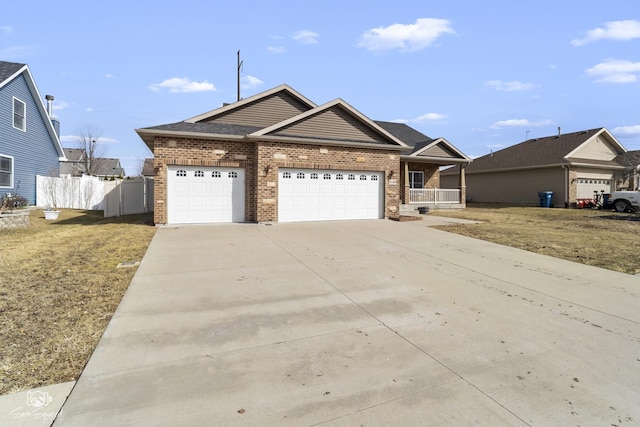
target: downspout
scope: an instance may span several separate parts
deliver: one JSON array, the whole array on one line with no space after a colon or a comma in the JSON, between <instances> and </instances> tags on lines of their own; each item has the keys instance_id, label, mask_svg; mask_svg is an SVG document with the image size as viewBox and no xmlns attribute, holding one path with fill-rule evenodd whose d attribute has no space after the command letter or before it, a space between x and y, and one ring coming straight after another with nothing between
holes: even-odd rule
<instances>
[{"instance_id":1,"label":"downspout","mask_svg":"<svg viewBox=\"0 0 640 427\"><path fill-rule=\"evenodd\" d=\"M566 165L562 165L562 168L565 169L566 173L564 175L564 182L565 180L564 190L565 194L564 195L565 203L564 201L565 206L565 210L569 205L569 167Z\"/></svg>"}]
</instances>

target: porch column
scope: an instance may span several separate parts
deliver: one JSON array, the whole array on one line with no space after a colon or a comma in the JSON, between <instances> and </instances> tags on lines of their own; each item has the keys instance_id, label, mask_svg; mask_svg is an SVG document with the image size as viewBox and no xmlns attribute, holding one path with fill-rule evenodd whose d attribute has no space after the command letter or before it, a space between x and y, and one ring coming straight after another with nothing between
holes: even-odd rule
<instances>
[{"instance_id":1,"label":"porch column","mask_svg":"<svg viewBox=\"0 0 640 427\"><path fill-rule=\"evenodd\" d=\"M404 181L403 196L403 200L404 204L409 204L410 202L410 194L409 187L410 189L409 174L409 170L408 163L406 160L404 163Z\"/></svg>"},{"instance_id":2,"label":"porch column","mask_svg":"<svg viewBox=\"0 0 640 427\"><path fill-rule=\"evenodd\" d=\"M466 201L466 186L465 171L466 165L461 163L460 168L459 177L460 199L460 203L465 205Z\"/></svg>"}]
</instances>

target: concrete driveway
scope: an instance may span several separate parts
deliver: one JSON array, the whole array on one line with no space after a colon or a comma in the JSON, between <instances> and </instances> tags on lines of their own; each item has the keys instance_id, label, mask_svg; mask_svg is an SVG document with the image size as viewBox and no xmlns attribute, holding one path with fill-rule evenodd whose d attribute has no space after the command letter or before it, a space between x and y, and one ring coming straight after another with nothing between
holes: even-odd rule
<instances>
[{"instance_id":1,"label":"concrete driveway","mask_svg":"<svg viewBox=\"0 0 640 427\"><path fill-rule=\"evenodd\" d=\"M636 425L640 423L640 278L563 261L439 231L422 222L372 221L283 224L240 224L209 226L169 227L159 229L111 323L57 419L55 426L345 425Z\"/></svg>"}]
</instances>

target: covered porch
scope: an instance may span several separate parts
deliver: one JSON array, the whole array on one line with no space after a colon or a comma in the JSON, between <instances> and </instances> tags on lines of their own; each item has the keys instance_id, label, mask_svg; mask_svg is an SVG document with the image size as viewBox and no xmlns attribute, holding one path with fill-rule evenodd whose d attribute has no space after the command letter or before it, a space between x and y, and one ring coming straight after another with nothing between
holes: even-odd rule
<instances>
[{"instance_id":1,"label":"covered porch","mask_svg":"<svg viewBox=\"0 0 640 427\"><path fill-rule=\"evenodd\" d=\"M406 214L418 213L418 208L429 208L429 210L446 209L461 209L466 207L466 197L465 168L472 160L443 138L439 138L432 141L416 144L411 154L401 155L401 201L400 212ZM440 181L440 171L442 167L460 165L457 188L441 188Z\"/></svg>"}]
</instances>

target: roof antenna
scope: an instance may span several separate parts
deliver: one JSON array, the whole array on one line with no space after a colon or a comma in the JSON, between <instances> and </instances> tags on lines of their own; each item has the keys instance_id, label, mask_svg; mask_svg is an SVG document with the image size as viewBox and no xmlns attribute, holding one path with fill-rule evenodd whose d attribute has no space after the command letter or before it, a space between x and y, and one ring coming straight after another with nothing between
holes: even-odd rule
<instances>
[{"instance_id":1,"label":"roof antenna","mask_svg":"<svg viewBox=\"0 0 640 427\"><path fill-rule=\"evenodd\" d=\"M237 55L237 101L241 101L240 86L240 74L243 63L244 62L240 60L240 50L238 50Z\"/></svg>"}]
</instances>

